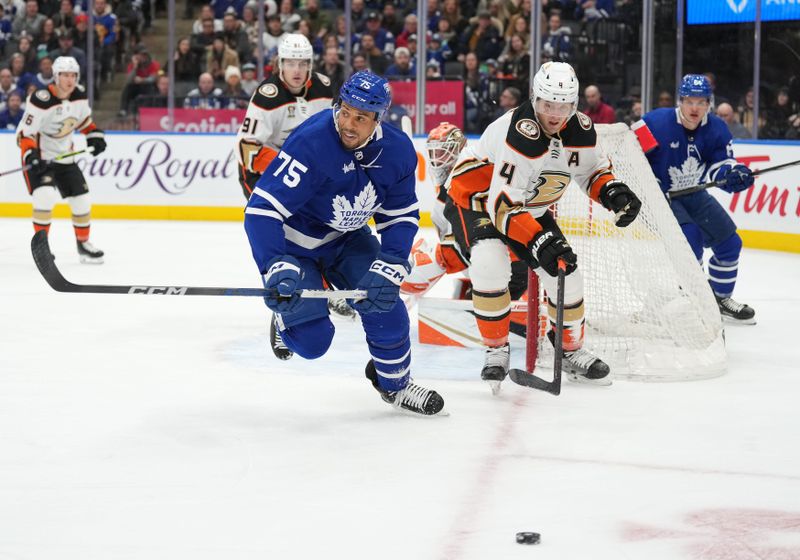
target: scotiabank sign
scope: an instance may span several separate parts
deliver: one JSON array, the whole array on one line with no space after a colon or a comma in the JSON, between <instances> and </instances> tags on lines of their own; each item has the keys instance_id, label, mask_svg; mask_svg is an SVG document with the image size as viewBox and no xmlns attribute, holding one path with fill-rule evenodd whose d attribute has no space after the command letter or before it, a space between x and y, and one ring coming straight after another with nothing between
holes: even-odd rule
<instances>
[{"instance_id":1,"label":"scotiabank sign","mask_svg":"<svg viewBox=\"0 0 800 560\"><path fill-rule=\"evenodd\" d=\"M178 108L174 109L174 127L170 127L167 108L139 108L140 120L140 130L159 132L167 131L197 133L237 133L245 114L245 110L211 109L188 109Z\"/></svg>"},{"instance_id":2,"label":"scotiabank sign","mask_svg":"<svg viewBox=\"0 0 800 560\"><path fill-rule=\"evenodd\" d=\"M464 127L464 81L431 81L426 83L425 130L430 130L445 120L462 128ZM402 106L407 112L416 126L416 82L401 82L391 81L393 104Z\"/></svg>"}]
</instances>

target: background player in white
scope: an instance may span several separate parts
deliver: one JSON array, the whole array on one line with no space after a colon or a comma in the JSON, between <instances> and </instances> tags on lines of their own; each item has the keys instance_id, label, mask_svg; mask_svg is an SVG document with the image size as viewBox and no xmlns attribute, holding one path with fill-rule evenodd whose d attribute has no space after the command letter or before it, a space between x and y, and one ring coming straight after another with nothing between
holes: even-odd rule
<instances>
[{"instance_id":1,"label":"background player in white","mask_svg":"<svg viewBox=\"0 0 800 560\"><path fill-rule=\"evenodd\" d=\"M732 136L725 122L712 112L713 91L707 77L699 74L687 74L680 83L678 108L659 108L645 114L641 120L632 126L663 191L673 193L709 181L722 181L720 188L731 193L740 192L752 186L754 179L750 169L740 163L733 157ZM732 296L737 278L742 242L732 218L719 202L707 190L671 199L670 206L696 257L702 266L704 248L710 248L713 254L708 263L709 283L715 295L721 315L730 320L747 324L755 324L755 311L749 306L733 300Z\"/></svg>"},{"instance_id":2,"label":"background player in white","mask_svg":"<svg viewBox=\"0 0 800 560\"><path fill-rule=\"evenodd\" d=\"M312 115L330 107L334 98L328 77L313 71L313 49L307 38L298 32L285 35L278 48L278 74L265 79L253 93L244 119L236 137L239 177L244 196L248 199L258 179L280 150L289 134L298 126Z\"/></svg>"},{"instance_id":3,"label":"background player in white","mask_svg":"<svg viewBox=\"0 0 800 560\"><path fill-rule=\"evenodd\" d=\"M459 245L470 250L473 307L487 353L487 365L481 375L485 380L499 383L506 375L509 363L508 343L510 300L508 286L511 275L509 247L539 275L548 295L549 335L552 342L556 315L555 304L558 259L564 259L566 266L563 348L564 352L563 369L571 380L608 385L609 366L583 348L584 336L583 282L575 255L549 210L560 198L570 182L575 181L589 197L616 214L615 222L618 227L628 226L638 214L641 203L627 185L615 179L608 160L597 145L597 135L590 118L577 111L579 84L572 67L565 63L547 62L535 74L531 99L491 123L477 143L464 149L450 176L445 215L451 223Z\"/></svg>"},{"instance_id":4,"label":"background player in white","mask_svg":"<svg viewBox=\"0 0 800 560\"><path fill-rule=\"evenodd\" d=\"M85 178L72 157L52 162L46 161L74 150L72 136L74 130L85 134L90 151L96 156L105 150L106 144L103 131L97 128L92 119L86 91L79 83L79 65L75 58L61 56L53 62L54 82L48 86L37 90L28 98L25 112L17 129L17 143L20 148L23 164L31 167L23 174L33 201L33 222L35 230L49 231L52 219L52 212L60 194L70 206L80 261L86 263L102 263L104 253L89 242L91 205Z\"/></svg>"}]
</instances>

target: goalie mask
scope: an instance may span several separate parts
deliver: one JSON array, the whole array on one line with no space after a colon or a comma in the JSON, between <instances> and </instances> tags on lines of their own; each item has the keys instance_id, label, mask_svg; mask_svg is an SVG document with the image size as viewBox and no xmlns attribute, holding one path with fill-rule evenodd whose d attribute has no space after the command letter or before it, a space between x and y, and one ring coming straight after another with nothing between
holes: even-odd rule
<instances>
[{"instance_id":1,"label":"goalie mask","mask_svg":"<svg viewBox=\"0 0 800 560\"><path fill-rule=\"evenodd\" d=\"M292 33L286 35L279 45L278 50L278 58L279 78L286 84L293 88L299 88L304 86L311 78L313 55L313 49L308 39L303 35L299 33ZM302 73L302 80L292 76L298 68Z\"/></svg>"},{"instance_id":2,"label":"goalie mask","mask_svg":"<svg viewBox=\"0 0 800 560\"><path fill-rule=\"evenodd\" d=\"M428 157L428 164L437 183L441 183L451 170L466 143L466 139L462 131L451 123L443 122L430 131L426 143L426 149Z\"/></svg>"},{"instance_id":3,"label":"goalie mask","mask_svg":"<svg viewBox=\"0 0 800 560\"><path fill-rule=\"evenodd\" d=\"M561 62L547 62L541 66L534 77L532 91L531 102L538 121L551 134L557 132L577 111L579 92L579 83L573 68L569 64Z\"/></svg>"}]
</instances>

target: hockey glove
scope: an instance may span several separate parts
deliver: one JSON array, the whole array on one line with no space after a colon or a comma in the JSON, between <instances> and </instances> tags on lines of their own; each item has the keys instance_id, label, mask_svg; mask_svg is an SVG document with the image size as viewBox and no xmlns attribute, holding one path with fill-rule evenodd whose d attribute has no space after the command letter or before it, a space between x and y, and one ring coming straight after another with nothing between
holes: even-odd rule
<instances>
[{"instance_id":1,"label":"hockey glove","mask_svg":"<svg viewBox=\"0 0 800 560\"><path fill-rule=\"evenodd\" d=\"M352 302L351 306L361 313L387 312L394 308L399 298L400 286L410 271L410 266L407 260L383 253L379 253L367 272L358 283L357 289L366 290L367 298Z\"/></svg>"},{"instance_id":2,"label":"hockey glove","mask_svg":"<svg viewBox=\"0 0 800 560\"><path fill-rule=\"evenodd\" d=\"M302 303L298 291L302 273L301 265L295 258L288 255L272 258L267 267L267 272L263 276L263 283L265 288L274 292L264 298L266 304L274 313L290 313L296 311Z\"/></svg>"},{"instance_id":3,"label":"hockey glove","mask_svg":"<svg viewBox=\"0 0 800 560\"><path fill-rule=\"evenodd\" d=\"M42 159L40 150L37 148L32 148L25 153L24 160L24 164L30 166L30 171L37 174L43 173L47 167L47 163Z\"/></svg>"},{"instance_id":4,"label":"hockey glove","mask_svg":"<svg viewBox=\"0 0 800 560\"><path fill-rule=\"evenodd\" d=\"M106 142L104 137L105 135L103 131L99 129L96 129L91 132L87 134L87 144L89 148L92 148L92 152L95 157L104 151L107 147Z\"/></svg>"},{"instance_id":5,"label":"hockey glove","mask_svg":"<svg viewBox=\"0 0 800 560\"><path fill-rule=\"evenodd\" d=\"M627 185L620 181L616 180L611 180L601 190L599 196L601 202L604 207L616 214L615 223L616 227L625 227L634 221L640 210L641 206L641 202L637 196L633 193Z\"/></svg>"},{"instance_id":6,"label":"hockey glove","mask_svg":"<svg viewBox=\"0 0 800 560\"><path fill-rule=\"evenodd\" d=\"M720 186L724 191L731 193L736 193L745 190L754 184L754 177L751 170L743 164L738 164L728 169L724 174L721 173L723 182ZM721 171L724 171L724 167L729 167L725 165Z\"/></svg>"},{"instance_id":7,"label":"hockey glove","mask_svg":"<svg viewBox=\"0 0 800 560\"><path fill-rule=\"evenodd\" d=\"M542 268L551 276L556 277L558 272L558 259L560 258L564 260L566 264L566 275L572 273L577 267L577 258L572 249L563 236L559 233L552 231L542 231L534 237L530 246L532 254Z\"/></svg>"}]
</instances>

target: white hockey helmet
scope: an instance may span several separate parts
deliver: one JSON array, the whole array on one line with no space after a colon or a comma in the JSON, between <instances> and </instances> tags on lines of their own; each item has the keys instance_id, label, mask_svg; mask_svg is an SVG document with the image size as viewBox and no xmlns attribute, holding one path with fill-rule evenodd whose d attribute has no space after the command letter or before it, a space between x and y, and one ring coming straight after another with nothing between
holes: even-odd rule
<instances>
[{"instance_id":1,"label":"white hockey helmet","mask_svg":"<svg viewBox=\"0 0 800 560\"><path fill-rule=\"evenodd\" d=\"M52 67L52 71L54 79L57 80L60 73L76 73L76 81L80 81L80 67L76 59L70 56L59 56L54 60Z\"/></svg>"},{"instance_id":2,"label":"white hockey helmet","mask_svg":"<svg viewBox=\"0 0 800 560\"><path fill-rule=\"evenodd\" d=\"M564 105L561 109L567 119L576 113L579 96L579 83L574 70L571 65L561 62L545 62L534 76L531 100L535 113L537 109L537 101L541 100L555 104Z\"/></svg>"},{"instance_id":3,"label":"white hockey helmet","mask_svg":"<svg viewBox=\"0 0 800 560\"><path fill-rule=\"evenodd\" d=\"M286 82L283 75L283 59L307 60L309 67L307 79L311 78L313 58L313 49L308 39L303 35L299 33L292 33L286 35L282 40L278 47L278 60L279 76L282 81Z\"/></svg>"}]
</instances>

